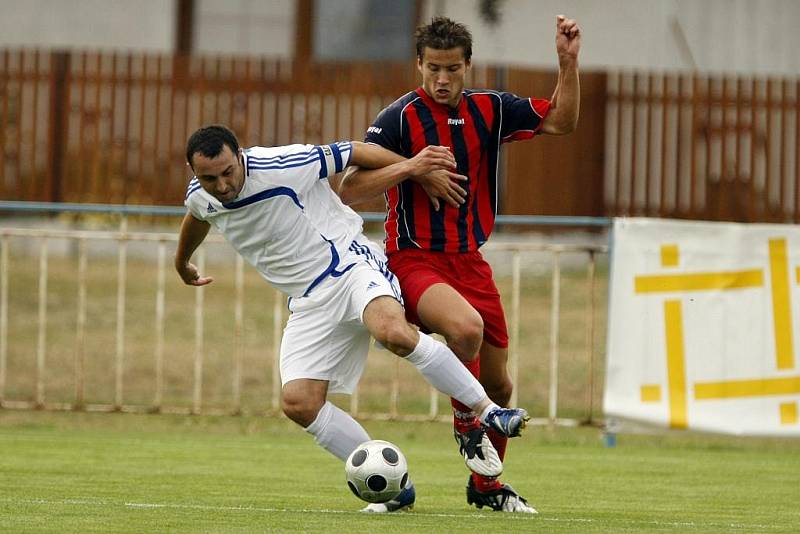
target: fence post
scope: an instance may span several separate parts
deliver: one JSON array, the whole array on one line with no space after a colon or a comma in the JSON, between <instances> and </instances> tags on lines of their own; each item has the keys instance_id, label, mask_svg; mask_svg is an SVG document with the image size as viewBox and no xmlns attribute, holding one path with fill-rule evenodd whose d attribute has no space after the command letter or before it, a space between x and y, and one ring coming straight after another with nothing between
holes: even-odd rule
<instances>
[{"instance_id":1,"label":"fence post","mask_svg":"<svg viewBox=\"0 0 800 534\"><path fill-rule=\"evenodd\" d=\"M61 184L63 177L63 169L64 153L66 152L69 105L69 87L68 82L70 66L70 53L63 50L51 52L50 93L49 110L48 155L46 200L53 202L61 202Z\"/></svg>"}]
</instances>

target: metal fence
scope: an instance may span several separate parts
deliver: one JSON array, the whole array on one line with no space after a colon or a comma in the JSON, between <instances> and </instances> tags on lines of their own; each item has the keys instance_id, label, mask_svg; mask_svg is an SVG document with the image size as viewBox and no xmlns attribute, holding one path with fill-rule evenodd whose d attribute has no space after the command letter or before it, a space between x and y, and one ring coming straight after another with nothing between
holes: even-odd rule
<instances>
[{"instance_id":1,"label":"metal fence","mask_svg":"<svg viewBox=\"0 0 800 534\"><path fill-rule=\"evenodd\" d=\"M204 307L204 288L194 288L191 399L188 407L171 405L164 401L165 327L165 284L167 269L167 248L177 241L177 233L129 231L127 217L141 215L184 215L184 209L175 207L76 205L38 203L0 202L0 211L104 213L120 215L120 224L117 230L79 230L64 228L0 227L0 404L1 408L208 414L219 413L243 413L242 397L247 387L243 382L243 351L242 347L245 267L240 256L235 255L233 293L234 327L232 350L227 356L232 374L232 386L226 409L210 408L204 401L204 374L207 313ZM488 251L505 251L511 254L511 305L509 311L509 368L515 386L512 404L516 404L519 385L521 258L527 252L547 253L550 257L551 273L550 327L548 349L549 375L547 415L533 422L555 424L574 424L578 420L560 418L558 412L561 258L566 252L586 254L585 337L585 357L588 379L584 420L592 420L594 388L596 300L595 296L596 264L598 256L608 253L607 245L578 245L517 242L511 243L494 242L484 248ZM154 395L150 403L127 403L125 397L127 287L131 275L128 269L128 247L134 243L147 243L155 249L155 282L153 329ZM113 383L113 398L101 403L87 403L86 379L87 343L87 304L88 270L92 257L87 251L89 242L112 242L116 248L116 302L113 367L106 372L106 378ZM9 306L10 243L12 239L25 240L30 247L34 242L38 265L34 396L28 400L8 398L8 351L10 314L15 313ZM49 245L55 240L68 240L77 256L74 348L71 369L75 384L71 402L52 402L48 400L48 328L50 324L48 294ZM389 387L389 408L384 412L360 410L358 392L351 397L350 411L363 417L407 420L444 418L439 406L437 392L431 388L427 414L404 414L400 404L400 377L393 372ZM277 358L285 315L285 296L275 291L273 304L271 366L272 381L266 413L278 413L280 406L280 384ZM600 218L581 218L500 216L497 222L502 225L608 226L609 220ZM212 234L198 250L194 259L202 273L206 268L206 244L222 243L221 236ZM367 221L382 221L383 214L363 214Z\"/></svg>"}]
</instances>

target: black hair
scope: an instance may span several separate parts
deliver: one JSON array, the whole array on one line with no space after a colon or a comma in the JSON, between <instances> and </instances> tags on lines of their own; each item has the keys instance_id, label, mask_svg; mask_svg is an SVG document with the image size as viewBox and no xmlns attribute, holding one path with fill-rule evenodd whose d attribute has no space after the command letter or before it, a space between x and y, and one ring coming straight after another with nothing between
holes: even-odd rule
<instances>
[{"instance_id":1,"label":"black hair","mask_svg":"<svg viewBox=\"0 0 800 534\"><path fill-rule=\"evenodd\" d=\"M186 149L186 160L193 169L192 158L195 153L199 153L208 158L214 158L222 152L223 146L227 145L234 154L237 154L240 146L235 134L227 127L220 125L210 125L198 129L188 138Z\"/></svg>"},{"instance_id":2,"label":"black hair","mask_svg":"<svg viewBox=\"0 0 800 534\"><path fill-rule=\"evenodd\" d=\"M418 27L415 34L417 55L419 59L423 59L423 54L426 47L438 50L447 50L458 47L463 49L465 61L469 63L472 53L472 35L465 25L455 22L447 17L437 16L432 19L430 24Z\"/></svg>"}]
</instances>

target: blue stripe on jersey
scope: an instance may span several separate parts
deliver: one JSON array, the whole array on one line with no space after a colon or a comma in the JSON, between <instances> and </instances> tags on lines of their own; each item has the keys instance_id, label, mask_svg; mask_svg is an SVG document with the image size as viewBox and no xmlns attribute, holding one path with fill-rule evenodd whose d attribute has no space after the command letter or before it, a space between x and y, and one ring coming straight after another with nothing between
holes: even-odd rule
<instances>
[{"instance_id":1,"label":"blue stripe on jersey","mask_svg":"<svg viewBox=\"0 0 800 534\"><path fill-rule=\"evenodd\" d=\"M431 202L427 202L428 206L428 213L430 228L430 250L435 251L445 251L446 235L444 217L445 209L436 210ZM424 127L424 134L426 145L440 145L441 143L431 109L427 106L423 100L417 100L412 104L415 108L421 124L426 126L429 125L435 125L432 128ZM413 200L411 207L413 210ZM410 180L406 180L409 182L414 183Z\"/></svg>"},{"instance_id":2,"label":"blue stripe on jersey","mask_svg":"<svg viewBox=\"0 0 800 534\"><path fill-rule=\"evenodd\" d=\"M331 262L324 272L314 279L302 296L305 297L328 276L338 277L343 275L349 270L357 264L354 263L350 264L340 271L335 270L340 261L338 253L333 242L322 235L320 236L329 244L332 258L331 257Z\"/></svg>"},{"instance_id":3,"label":"blue stripe on jersey","mask_svg":"<svg viewBox=\"0 0 800 534\"><path fill-rule=\"evenodd\" d=\"M278 196L289 196L295 204L301 209L303 209L302 205L299 201L296 192L287 187L278 187L276 188L264 190L249 197L236 201L222 204L227 209L236 209L264 200Z\"/></svg>"},{"instance_id":4,"label":"blue stripe on jersey","mask_svg":"<svg viewBox=\"0 0 800 534\"><path fill-rule=\"evenodd\" d=\"M283 161L288 161L302 159L315 155L315 151L312 147L311 151L301 152L290 154L282 154L277 156L265 157L260 157L248 155L248 159L261 163L271 163Z\"/></svg>"},{"instance_id":5,"label":"blue stripe on jersey","mask_svg":"<svg viewBox=\"0 0 800 534\"><path fill-rule=\"evenodd\" d=\"M302 160L294 160L281 162L265 163L248 161L248 170L259 170L282 169L304 166L313 163L317 160L317 155L311 155Z\"/></svg>"},{"instance_id":6,"label":"blue stripe on jersey","mask_svg":"<svg viewBox=\"0 0 800 534\"><path fill-rule=\"evenodd\" d=\"M328 176L327 167L327 163L322 149L319 145L314 148L316 148L321 168L319 174L319 178L322 179Z\"/></svg>"},{"instance_id":7,"label":"blue stripe on jersey","mask_svg":"<svg viewBox=\"0 0 800 534\"><path fill-rule=\"evenodd\" d=\"M199 189L201 189L201 185L198 183L194 185L193 186L190 182L189 188L188 186L187 191L185 198L186 199L188 199L191 194Z\"/></svg>"},{"instance_id":8,"label":"blue stripe on jersey","mask_svg":"<svg viewBox=\"0 0 800 534\"><path fill-rule=\"evenodd\" d=\"M335 164L335 173L340 173L343 169L342 160L339 148L337 144L331 144L330 147L333 153L334 160Z\"/></svg>"}]
</instances>

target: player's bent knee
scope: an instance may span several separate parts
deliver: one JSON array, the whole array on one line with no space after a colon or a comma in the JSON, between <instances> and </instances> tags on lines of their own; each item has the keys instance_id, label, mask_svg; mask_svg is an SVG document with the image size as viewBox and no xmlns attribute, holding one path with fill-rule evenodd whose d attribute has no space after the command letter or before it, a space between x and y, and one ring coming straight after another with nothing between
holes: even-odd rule
<instances>
[{"instance_id":1,"label":"player's bent knee","mask_svg":"<svg viewBox=\"0 0 800 534\"><path fill-rule=\"evenodd\" d=\"M314 399L310 399L292 395L284 395L282 399L282 411L291 420L305 428L309 426L316 418L323 403L319 403Z\"/></svg>"},{"instance_id":2,"label":"player's bent knee","mask_svg":"<svg viewBox=\"0 0 800 534\"><path fill-rule=\"evenodd\" d=\"M478 316L466 321L460 322L446 338L448 345L461 360L466 362L474 359L477 355L483 340L483 331L484 327L483 320Z\"/></svg>"},{"instance_id":3,"label":"player's bent knee","mask_svg":"<svg viewBox=\"0 0 800 534\"><path fill-rule=\"evenodd\" d=\"M486 391L487 395L492 401L501 406L508 406L513 392L513 385L511 381L503 381L503 382L491 384L483 384Z\"/></svg>"},{"instance_id":4,"label":"player's bent knee","mask_svg":"<svg viewBox=\"0 0 800 534\"><path fill-rule=\"evenodd\" d=\"M403 320L386 323L377 332L373 334L377 341L392 352L401 356L405 356L411 353L414 349L418 341L418 335L414 329Z\"/></svg>"}]
</instances>

